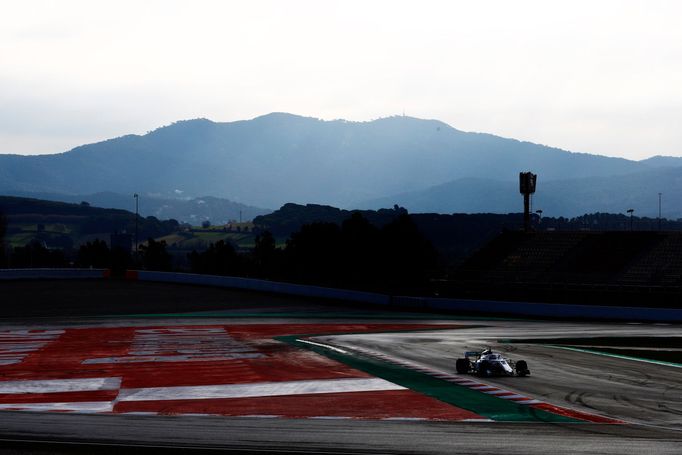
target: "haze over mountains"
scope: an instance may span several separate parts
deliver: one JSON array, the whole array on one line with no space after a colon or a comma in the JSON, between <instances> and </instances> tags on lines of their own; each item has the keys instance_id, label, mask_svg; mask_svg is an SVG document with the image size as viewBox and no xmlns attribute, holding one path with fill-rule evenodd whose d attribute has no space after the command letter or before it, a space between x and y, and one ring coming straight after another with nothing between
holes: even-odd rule
<instances>
[{"instance_id":1,"label":"haze over mountains","mask_svg":"<svg viewBox=\"0 0 682 455\"><path fill-rule=\"evenodd\" d=\"M622 212L632 207L641 215L658 213L657 192L665 193L665 217L682 217L682 158L658 157L637 161L572 152L488 134L462 132L439 121L402 117L390 117L369 122L327 121L275 112L252 120L222 123L201 119L178 122L141 136L131 135L79 147L62 154L34 156L0 155L0 194L38 195L58 200L105 192L127 195L134 193L170 200L212 196L255 207L276 208L288 202L325 204L348 208L375 208L400 205L413 212L518 212L521 204L517 186L518 171L531 170L540 176L535 205L549 215L573 216L589 212Z\"/></svg>"}]
</instances>

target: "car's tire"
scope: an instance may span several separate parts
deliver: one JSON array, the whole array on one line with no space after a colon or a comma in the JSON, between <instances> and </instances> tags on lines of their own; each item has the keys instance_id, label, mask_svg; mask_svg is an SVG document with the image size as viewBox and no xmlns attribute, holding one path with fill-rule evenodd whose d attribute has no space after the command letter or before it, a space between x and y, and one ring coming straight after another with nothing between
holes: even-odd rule
<instances>
[{"instance_id":1,"label":"car's tire","mask_svg":"<svg viewBox=\"0 0 682 455\"><path fill-rule=\"evenodd\" d=\"M516 372L518 376L525 376L530 374L530 372L528 368L527 363L525 360L520 360L516 362Z\"/></svg>"},{"instance_id":2,"label":"car's tire","mask_svg":"<svg viewBox=\"0 0 682 455\"><path fill-rule=\"evenodd\" d=\"M478 375L484 377L488 377L490 368L490 364L487 360L483 360L479 362L478 371Z\"/></svg>"},{"instance_id":3,"label":"car's tire","mask_svg":"<svg viewBox=\"0 0 682 455\"><path fill-rule=\"evenodd\" d=\"M461 358L456 360L456 369L457 373L461 374L465 374L469 372L470 370L470 361L465 358Z\"/></svg>"}]
</instances>

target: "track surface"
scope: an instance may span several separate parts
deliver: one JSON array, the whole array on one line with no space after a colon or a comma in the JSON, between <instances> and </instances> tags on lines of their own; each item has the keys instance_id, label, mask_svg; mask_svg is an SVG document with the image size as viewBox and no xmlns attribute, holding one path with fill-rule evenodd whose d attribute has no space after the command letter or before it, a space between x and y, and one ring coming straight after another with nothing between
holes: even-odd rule
<instances>
[{"instance_id":1,"label":"track surface","mask_svg":"<svg viewBox=\"0 0 682 455\"><path fill-rule=\"evenodd\" d=\"M506 353L510 358L527 360L532 371L531 376L523 378L483 378L482 382L521 394L539 398L556 405L565 406L582 411L615 417L633 423L663 427L673 430L682 429L682 368L654 364L536 345L499 343L498 340L515 338L555 338L563 334L582 337L599 336L680 336L680 327L674 326L558 323L510 321L488 321L485 328L474 328L432 333L350 335L320 338L338 346L367 348L455 374L454 360L466 351L474 351L489 347Z\"/></svg>"},{"instance_id":2,"label":"track surface","mask_svg":"<svg viewBox=\"0 0 682 455\"><path fill-rule=\"evenodd\" d=\"M474 321L463 319L462 324L486 325L490 327L413 333L346 335L324 337L320 340L340 346L379 350L393 357L419 363L443 371L454 371L454 359L464 351L489 346L508 351L513 358L526 358L533 373L529 378L487 379L483 381L558 405L619 418L632 423L623 425L428 422L359 420L313 420L185 416L89 415L0 411L0 453L71 453L83 450L82 446L45 445L23 441L52 441L175 447L185 450L214 448L237 452L382 453L478 453L482 454L517 453L679 453L682 442L682 372L679 368L654 365L535 345L497 344L499 339L602 335L625 336L642 333L648 336L680 335L680 326L554 323L513 321ZM155 318L152 325L272 324L282 322L329 323L330 314L348 313L347 319L336 319L332 322L398 322L379 312L350 307L217 289L135 283L97 282L80 283L48 282L0 283L4 297L0 312L0 330L24 328L45 329L58 327L149 326L151 320L124 316L103 320L93 316L112 314L224 311L226 317ZM415 315L415 321L405 320L403 314L399 323L425 323L424 315ZM450 318L433 317L433 323L458 323Z\"/></svg>"}]
</instances>

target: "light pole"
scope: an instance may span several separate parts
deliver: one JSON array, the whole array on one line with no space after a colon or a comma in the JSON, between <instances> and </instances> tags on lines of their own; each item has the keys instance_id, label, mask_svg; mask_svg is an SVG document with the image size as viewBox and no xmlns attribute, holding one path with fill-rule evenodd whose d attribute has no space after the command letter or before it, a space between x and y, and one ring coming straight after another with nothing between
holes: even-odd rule
<instances>
[{"instance_id":1,"label":"light pole","mask_svg":"<svg viewBox=\"0 0 682 455\"><path fill-rule=\"evenodd\" d=\"M633 229L633 215L634 209L628 209L627 212L628 213L630 214L630 231L634 230Z\"/></svg>"},{"instance_id":2,"label":"light pole","mask_svg":"<svg viewBox=\"0 0 682 455\"><path fill-rule=\"evenodd\" d=\"M136 192L134 195L135 201L135 206L136 210L135 215L135 251L137 254L138 250L138 244L139 246L138 237L138 216L139 200L139 196Z\"/></svg>"},{"instance_id":3,"label":"light pole","mask_svg":"<svg viewBox=\"0 0 682 455\"><path fill-rule=\"evenodd\" d=\"M658 230L661 231L661 225L662 221L661 214L661 208L662 194L660 191L658 194Z\"/></svg>"}]
</instances>

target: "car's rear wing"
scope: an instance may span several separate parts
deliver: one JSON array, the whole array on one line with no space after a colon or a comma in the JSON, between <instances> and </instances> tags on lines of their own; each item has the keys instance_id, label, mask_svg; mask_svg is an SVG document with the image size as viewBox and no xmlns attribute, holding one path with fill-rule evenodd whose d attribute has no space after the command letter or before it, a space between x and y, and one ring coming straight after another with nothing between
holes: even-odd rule
<instances>
[{"instance_id":1,"label":"car's rear wing","mask_svg":"<svg viewBox=\"0 0 682 455\"><path fill-rule=\"evenodd\" d=\"M464 357L480 357L481 353L476 351L466 351L464 355L466 356Z\"/></svg>"}]
</instances>

